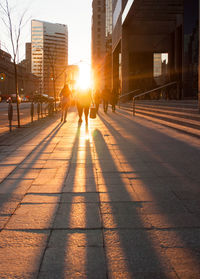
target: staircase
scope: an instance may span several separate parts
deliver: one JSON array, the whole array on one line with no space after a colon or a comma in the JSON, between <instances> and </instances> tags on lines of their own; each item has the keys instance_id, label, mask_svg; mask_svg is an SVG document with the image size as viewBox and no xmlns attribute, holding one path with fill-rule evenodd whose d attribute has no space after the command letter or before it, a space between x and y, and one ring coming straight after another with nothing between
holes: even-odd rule
<instances>
[{"instance_id":1,"label":"staircase","mask_svg":"<svg viewBox=\"0 0 200 279\"><path fill-rule=\"evenodd\" d=\"M151 100L153 101L145 100L141 101L139 100L135 102L135 116L143 117L147 119L169 127L176 129L180 131L200 138L200 113L199 113L197 100L190 100L178 101L172 100L168 101L164 100ZM121 109L126 109L124 110L132 111L132 102L128 103L120 104Z\"/></svg>"}]
</instances>

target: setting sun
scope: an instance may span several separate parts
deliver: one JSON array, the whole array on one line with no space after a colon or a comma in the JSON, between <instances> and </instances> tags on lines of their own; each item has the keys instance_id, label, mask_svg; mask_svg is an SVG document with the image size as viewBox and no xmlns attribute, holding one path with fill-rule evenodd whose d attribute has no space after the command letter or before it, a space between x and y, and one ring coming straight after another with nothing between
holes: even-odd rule
<instances>
[{"instance_id":1,"label":"setting sun","mask_svg":"<svg viewBox=\"0 0 200 279\"><path fill-rule=\"evenodd\" d=\"M91 86L91 72L90 65L86 63L82 62L80 62L79 65L79 78L77 83L78 87L80 87L82 89L90 88Z\"/></svg>"}]
</instances>

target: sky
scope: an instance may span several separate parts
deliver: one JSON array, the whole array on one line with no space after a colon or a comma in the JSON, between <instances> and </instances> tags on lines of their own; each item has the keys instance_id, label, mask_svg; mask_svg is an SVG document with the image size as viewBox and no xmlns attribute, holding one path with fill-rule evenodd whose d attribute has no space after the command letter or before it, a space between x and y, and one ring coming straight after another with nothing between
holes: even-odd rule
<instances>
[{"instance_id":1,"label":"sky","mask_svg":"<svg viewBox=\"0 0 200 279\"><path fill-rule=\"evenodd\" d=\"M92 6L92 0L22 0L8 0L12 8L13 16L15 19L19 18L25 10L27 11L25 15L25 22L27 22L23 28L22 31L20 43L20 49L19 60L23 60L25 53L25 43L31 41L31 19L35 19L49 22L56 23L66 24L68 27L69 53L68 51L69 59L69 64L77 64L81 60L90 63L91 57L91 28ZM10 43L8 38L6 35L5 27L0 23L0 38L2 50L6 44L6 48L10 50Z\"/></svg>"}]
</instances>

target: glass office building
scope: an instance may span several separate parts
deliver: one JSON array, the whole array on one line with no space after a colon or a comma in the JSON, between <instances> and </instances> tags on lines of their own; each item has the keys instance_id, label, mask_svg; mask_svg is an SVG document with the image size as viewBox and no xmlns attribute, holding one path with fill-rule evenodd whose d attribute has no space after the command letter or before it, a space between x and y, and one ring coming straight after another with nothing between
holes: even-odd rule
<instances>
[{"instance_id":1,"label":"glass office building","mask_svg":"<svg viewBox=\"0 0 200 279\"><path fill-rule=\"evenodd\" d=\"M67 67L68 63L68 31L67 26L62 24L52 23L36 20L32 20L31 32L32 54L32 62L31 60L32 73L33 73L40 78L40 86L39 93L42 93L54 96L54 94L58 95L65 81L65 71Z\"/></svg>"}]
</instances>

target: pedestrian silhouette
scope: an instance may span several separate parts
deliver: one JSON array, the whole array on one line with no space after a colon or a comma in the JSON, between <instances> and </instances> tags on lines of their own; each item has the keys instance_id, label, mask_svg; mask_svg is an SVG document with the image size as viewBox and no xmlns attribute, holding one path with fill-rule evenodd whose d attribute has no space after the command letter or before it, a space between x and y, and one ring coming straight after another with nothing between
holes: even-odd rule
<instances>
[{"instance_id":1,"label":"pedestrian silhouette","mask_svg":"<svg viewBox=\"0 0 200 279\"><path fill-rule=\"evenodd\" d=\"M96 113L98 113L99 107L100 102L101 104L101 94L99 90L97 89L94 93L94 101L96 109Z\"/></svg>"},{"instance_id":2,"label":"pedestrian silhouette","mask_svg":"<svg viewBox=\"0 0 200 279\"><path fill-rule=\"evenodd\" d=\"M105 86L102 92L103 106L104 112L107 113L109 100L110 96L110 90L106 87L108 86Z\"/></svg>"},{"instance_id":3,"label":"pedestrian silhouette","mask_svg":"<svg viewBox=\"0 0 200 279\"><path fill-rule=\"evenodd\" d=\"M67 122L66 121L68 109L70 105L71 99L71 90L69 88L68 84L65 84L63 88L60 93L61 101L61 121Z\"/></svg>"},{"instance_id":4,"label":"pedestrian silhouette","mask_svg":"<svg viewBox=\"0 0 200 279\"><path fill-rule=\"evenodd\" d=\"M92 102L92 97L91 90L89 89L84 89L86 90L81 90L77 91L76 102L79 118L79 123L82 123L82 117L84 111L85 121L86 125L88 125L88 119L89 109Z\"/></svg>"}]
</instances>

